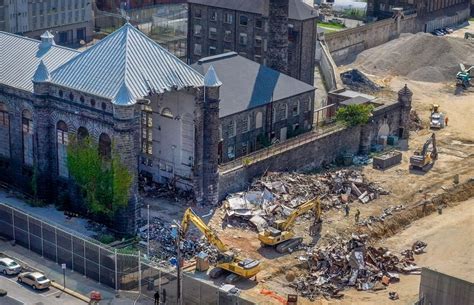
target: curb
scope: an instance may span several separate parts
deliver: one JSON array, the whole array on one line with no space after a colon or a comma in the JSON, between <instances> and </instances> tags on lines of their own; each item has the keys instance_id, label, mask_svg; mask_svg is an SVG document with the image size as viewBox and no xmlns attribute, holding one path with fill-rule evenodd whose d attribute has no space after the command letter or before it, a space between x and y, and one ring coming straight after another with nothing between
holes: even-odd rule
<instances>
[{"instance_id":1,"label":"curb","mask_svg":"<svg viewBox=\"0 0 474 305\"><path fill-rule=\"evenodd\" d=\"M90 302L90 298L79 293L68 288L65 288L61 285L53 281L51 281L51 286L72 296L84 302L89 304Z\"/></svg>"}]
</instances>

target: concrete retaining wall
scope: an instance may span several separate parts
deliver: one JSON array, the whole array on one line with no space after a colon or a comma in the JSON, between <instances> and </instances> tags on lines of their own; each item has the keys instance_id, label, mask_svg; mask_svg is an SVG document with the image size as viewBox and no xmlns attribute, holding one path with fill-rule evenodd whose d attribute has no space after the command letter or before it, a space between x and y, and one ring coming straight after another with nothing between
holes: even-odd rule
<instances>
[{"instance_id":1,"label":"concrete retaining wall","mask_svg":"<svg viewBox=\"0 0 474 305\"><path fill-rule=\"evenodd\" d=\"M474 284L467 281L444 274L427 268L423 268L422 271L419 294L420 300L423 300L422 304L444 305L461 304L474 304Z\"/></svg>"},{"instance_id":2,"label":"concrete retaining wall","mask_svg":"<svg viewBox=\"0 0 474 305\"><path fill-rule=\"evenodd\" d=\"M342 82L341 82L339 74L337 71L337 67L333 59L327 46L324 41L319 41L319 39L316 43L316 61L319 65L322 76L325 82L326 90L329 91L335 90L342 86Z\"/></svg>"},{"instance_id":3,"label":"concrete retaining wall","mask_svg":"<svg viewBox=\"0 0 474 305\"><path fill-rule=\"evenodd\" d=\"M470 13L470 7L466 7L466 8L458 12L454 15L452 16L448 16L437 18L433 20L427 21L423 27L424 31L427 32L431 32L436 29L443 28L449 26L451 26L462 23L469 19Z\"/></svg>"},{"instance_id":4,"label":"concrete retaining wall","mask_svg":"<svg viewBox=\"0 0 474 305\"><path fill-rule=\"evenodd\" d=\"M356 55L364 50L380 45L398 37L399 37L400 33L415 33L423 30L417 21L417 15L413 14L405 17L397 22L395 19L387 19L362 26L338 32L327 34L325 40L336 64L342 64L353 59Z\"/></svg>"},{"instance_id":5,"label":"concrete retaining wall","mask_svg":"<svg viewBox=\"0 0 474 305\"><path fill-rule=\"evenodd\" d=\"M222 200L227 194L244 190L249 186L253 178L258 177L269 171L293 171L299 169L306 169L319 168L324 162L329 163L335 160L337 156L344 152L351 153L357 153L359 149L360 139L360 127L358 126L330 133L311 142L253 164L220 175L219 182L219 196Z\"/></svg>"}]
</instances>

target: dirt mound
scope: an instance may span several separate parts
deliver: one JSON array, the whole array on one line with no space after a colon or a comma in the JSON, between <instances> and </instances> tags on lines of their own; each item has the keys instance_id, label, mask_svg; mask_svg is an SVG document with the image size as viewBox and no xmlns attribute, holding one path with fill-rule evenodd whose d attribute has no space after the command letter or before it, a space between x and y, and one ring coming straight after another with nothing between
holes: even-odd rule
<instances>
[{"instance_id":1,"label":"dirt mound","mask_svg":"<svg viewBox=\"0 0 474 305\"><path fill-rule=\"evenodd\" d=\"M361 70L370 74L383 75L388 74L406 76L411 79L419 81L436 82L442 82L454 80L459 68L459 63L469 64L474 64L474 44L462 39L447 37L438 37L425 33L419 33L415 34L402 34L399 38L374 48L369 49L359 54L356 59L355 66L360 67Z\"/></svg>"}]
</instances>

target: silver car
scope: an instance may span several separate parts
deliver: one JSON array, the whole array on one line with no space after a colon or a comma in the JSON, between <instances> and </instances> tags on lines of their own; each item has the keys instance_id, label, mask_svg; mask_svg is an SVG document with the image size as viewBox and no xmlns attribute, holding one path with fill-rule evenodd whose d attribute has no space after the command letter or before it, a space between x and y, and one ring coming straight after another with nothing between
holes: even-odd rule
<instances>
[{"instance_id":1,"label":"silver car","mask_svg":"<svg viewBox=\"0 0 474 305\"><path fill-rule=\"evenodd\" d=\"M13 260L9 258L0 258L0 272L1 272L5 275L11 275L18 274L21 272L22 268L20 265Z\"/></svg>"},{"instance_id":2,"label":"silver car","mask_svg":"<svg viewBox=\"0 0 474 305\"><path fill-rule=\"evenodd\" d=\"M18 277L18 282L27 284L27 285L31 286L34 290L41 289L46 289L50 286L51 282L46 276L39 272L27 272L20 274Z\"/></svg>"}]
</instances>

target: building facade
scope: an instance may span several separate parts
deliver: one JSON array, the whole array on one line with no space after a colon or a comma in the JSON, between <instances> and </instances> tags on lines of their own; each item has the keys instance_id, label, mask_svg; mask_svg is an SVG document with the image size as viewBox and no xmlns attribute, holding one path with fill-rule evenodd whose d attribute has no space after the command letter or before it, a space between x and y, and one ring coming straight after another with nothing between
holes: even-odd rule
<instances>
[{"instance_id":1,"label":"building facade","mask_svg":"<svg viewBox=\"0 0 474 305\"><path fill-rule=\"evenodd\" d=\"M236 52L240 55L284 73L312 85L314 81L314 74L316 35L316 11L301 0L275 0L237 1L227 0L221 1L199 0L189 0L188 34L188 63L194 63L202 58L232 51Z\"/></svg>"},{"instance_id":2,"label":"building facade","mask_svg":"<svg viewBox=\"0 0 474 305\"><path fill-rule=\"evenodd\" d=\"M403 8L407 12L416 11L418 16L428 18L433 15L447 13L449 9L451 9L469 6L469 0L417 0L419 1L411 0L367 0L367 15L381 19L390 18L393 14L393 8L399 7Z\"/></svg>"},{"instance_id":3,"label":"building facade","mask_svg":"<svg viewBox=\"0 0 474 305\"><path fill-rule=\"evenodd\" d=\"M226 163L277 142L283 142L290 138L311 130L313 121L315 92L315 88L305 83L243 57L235 52L231 52L201 59L191 67L204 74L212 65L223 84L220 89L220 103L219 116L220 120L219 157L219 163Z\"/></svg>"},{"instance_id":4,"label":"building facade","mask_svg":"<svg viewBox=\"0 0 474 305\"><path fill-rule=\"evenodd\" d=\"M89 42L92 38L93 32L93 12L92 1L86 0L33 0L11 1L5 0L0 2L0 31L4 31L24 35L28 37L39 39L40 35L47 29L56 36L56 42L61 45L78 45L82 41Z\"/></svg>"},{"instance_id":5,"label":"building facade","mask_svg":"<svg viewBox=\"0 0 474 305\"><path fill-rule=\"evenodd\" d=\"M82 139L87 136L98 143L99 152L103 157L118 156L133 177L128 206L119 210L113 218L112 228L120 235L134 234L139 213L137 183L139 172L142 168L152 169L154 180L177 179L180 187L193 190L198 203L216 204L217 200L218 171L217 162L219 115L219 83L208 81L204 87L206 78L151 40L130 24L127 24L83 53L55 45L52 33L45 33L39 41L0 31L1 64L0 89L0 179L18 186L26 191L33 192L32 184L34 180L38 197L51 200L63 196L74 197L67 165L67 146L72 138ZM75 198L69 198L65 208L84 212L84 207L76 206ZM217 79L211 72L210 79Z\"/></svg>"}]
</instances>

